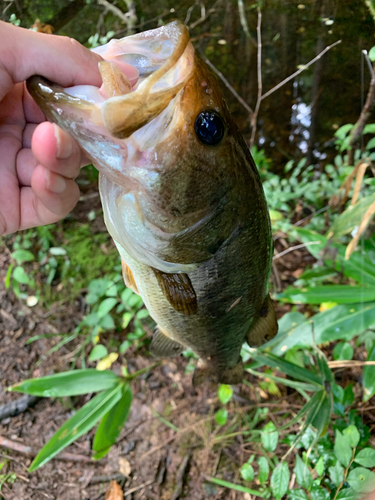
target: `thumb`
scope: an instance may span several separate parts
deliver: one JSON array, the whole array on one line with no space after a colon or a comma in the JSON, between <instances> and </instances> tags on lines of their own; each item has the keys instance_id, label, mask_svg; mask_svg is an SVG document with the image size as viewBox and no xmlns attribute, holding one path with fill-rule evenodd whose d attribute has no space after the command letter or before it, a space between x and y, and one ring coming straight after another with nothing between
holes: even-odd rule
<instances>
[{"instance_id":1,"label":"thumb","mask_svg":"<svg viewBox=\"0 0 375 500\"><path fill-rule=\"evenodd\" d=\"M35 32L22 28L16 27L0 21L0 101L15 83L22 82L34 74L38 74L65 87L69 86L89 84L100 87L102 81L98 67L98 63L103 59L99 55L92 52L72 38Z\"/></svg>"}]
</instances>

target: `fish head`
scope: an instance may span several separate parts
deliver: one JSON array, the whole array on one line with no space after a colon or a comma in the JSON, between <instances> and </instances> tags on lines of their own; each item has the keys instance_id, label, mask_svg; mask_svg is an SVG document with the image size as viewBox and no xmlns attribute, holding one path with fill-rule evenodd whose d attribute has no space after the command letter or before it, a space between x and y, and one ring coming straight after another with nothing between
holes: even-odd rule
<instances>
[{"instance_id":1,"label":"fish head","mask_svg":"<svg viewBox=\"0 0 375 500\"><path fill-rule=\"evenodd\" d=\"M177 20L165 26L119 40L114 40L94 50L105 60L100 65L103 81L103 87L79 86L64 89L38 76L28 79L28 90L50 120L56 123L74 137L100 172L100 189L107 228L119 247L136 260L165 272L188 272L210 258L230 234L242 209L241 196L245 196L244 164L251 162L251 157L229 114L217 79L195 52L186 27ZM123 72L133 68L130 79ZM262 193L253 178L256 191ZM258 175L254 166L253 177Z\"/></svg>"}]
</instances>

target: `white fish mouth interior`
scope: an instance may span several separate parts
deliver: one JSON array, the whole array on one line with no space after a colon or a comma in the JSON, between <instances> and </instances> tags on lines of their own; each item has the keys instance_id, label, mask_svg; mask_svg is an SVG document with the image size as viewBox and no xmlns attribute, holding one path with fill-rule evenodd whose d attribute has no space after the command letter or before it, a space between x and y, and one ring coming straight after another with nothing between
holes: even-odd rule
<instances>
[{"instance_id":1,"label":"white fish mouth interior","mask_svg":"<svg viewBox=\"0 0 375 500\"><path fill-rule=\"evenodd\" d=\"M107 44L91 50L102 56L104 60L115 63L120 68L125 63L132 66L139 72L139 78L133 86L133 91L141 91L148 78L171 58L181 36L181 27L177 21L165 26L118 40L114 39ZM188 76L193 57L193 48L189 42L184 53L172 68L163 75L152 87L151 93L176 86ZM63 89L67 94L99 106L108 99L103 89L90 85L81 85Z\"/></svg>"}]
</instances>

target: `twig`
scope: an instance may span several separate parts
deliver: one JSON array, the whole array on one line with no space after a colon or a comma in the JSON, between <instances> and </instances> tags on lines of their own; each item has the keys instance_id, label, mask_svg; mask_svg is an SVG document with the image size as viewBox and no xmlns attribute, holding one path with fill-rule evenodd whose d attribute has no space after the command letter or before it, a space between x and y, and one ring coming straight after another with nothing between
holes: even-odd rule
<instances>
[{"instance_id":1,"label":"twig","mask_svg":"<svg viewBox=\"0 0 375 500\"><path fill-rule=\"evenodd\" d=\"M128 490L124 493L124 497L125 497L136 491L137 491L155 482L153 481L155 480L150 480L136 487L132 488Z\"/></svg>"},{"instance_id":2,"label":"twig","mask_svg":"<svg viewBox=\"0 0 375 500\"><path fill-rule=\"evenodd\" d=\"M241 24L246 36L255 47L257 43L254 39L250 33L250 32L246 18L245 10L244 7L243 0L238 0L238 7L240 19Z\"/></svg>"},{"instance_id":3,"label":"twig","mask_svg":"<svg viewBox=\"0 0 375 500\"><path fill-rule=\"evenodd\" d=\"M0 447L12 450L23 454L30 457L35 457L38 453L38 451L33 450L30 446L26 446L16 442L8 439L0 435ZM58 455L54 458L58 460L62 460L78 462L91 463L93 464L98 463L88 457L74 453L63 452Z\"/></svg>"},{"instance_id":4,"label":"twig","mask_svg":"<svg viewBox=\"0 0 375 500\"><path fill-rule=\"evenodd\" d=\"M190 455L188 453L183 459L178 469L176 476L176 486L174 490L170 499L171 500L177 500L180 496L183 490L184 482L185 475L187 470L190 459Z\"/></svg>"},{"instance_id":5,"label":"twig","mask_svg":"<svg viewBox=\"0 0 375 500\"><path fill-rule=\"evenodd\" d=\"M250 149L252 149L254 143L257 125L257 117L259 112L260 106L262 99L262 77L261 64L262 52L261 29L261 25L262 15L259 6L257 9L258 13L257 34L257 69L258 91L257 100L255 110L251 118L251 127L252 129L250 143Z\"/></svg>"},{"instance_id":6,"label":"twig","mask_svg":"<svg viewBox=\"0 0 375 500\"><path fill-rule=\"evenodd\" d=\"M274 87L264 94L262 95L261 99L263 100L281 87L289 81L291 80L307 69L308 67L314 63L319 59L328 51L332 48L342 42L339 40L326 47L323 51L310 61L294 73L285 79Z\"/></svg>"},{"instance_id":7,"label":"twig","mask_svg":"<svg viewBox=\"0 0 375 500\"><path fill-rule=\"evenodd\" d=\"M116 473L118 474L113 474L106 476L105 475L95 476L91 478L87 485L91 485L96 484L107 482L114 480L116 481L120 481L127 477L120 473Z\"/></svg>"},{"instance_id":8,"label":"twig","mask_svg":"<svg viewBox=\"0 0 375 500\"><path fill-rule=\"evenodd\" d=\"M106 0L98 0L98 4L103 6L106 10L111 12L116 16L121 19L124 23L128 24L129 20L129 14L127 13L128 14L123 13L120 9Z\"/></svg>"},{"instance_id":9,"label":"twig","mask_svg":"<svg viewBox=\"0 0 375 500\"><path fill-rule=\"evenodd\" d=\"M216 11L216 8L219 3L221 3L222 0L217 0L213 6L206 12L201 9L201 17L196 21L190 25L189 24L189 29L193 29L199 24L206 20L212 13Z\"/></svg>"},{"instance_id":10,"label":"twig","mask_svg":"<svg viewBox=\"0 0 375 500\"><path fill-rule=\"evenodd\" d=\"M204 60L209 67L215 72L225 85L232 93L248 112L251 116L254 112L252 109L243 99L236 91L224 76L207 58L203 56Z\"/></svg>"},{"instance_id":11,"label":"twig","mask_svg":"<svg viewBox=\"0 0 375 500\"><path fill-rule=\"evenodd\" d=\"M348 164L353 166L354 160L354 145L358 140L361 136L365 125L370 116L371 111L374 103L375 97L375 74L370 62L366 51L361 51L366 58L371 69L371 79L366 101L364 105L360 115L356 123L352 129L350 133L349 147L348 156Z\"/></svg>"},{"instance_id":12,"label":"twig","mask_svg":"<svg viewBox=\"0 0 375 500\"><path fill-rule=\"evenodd\" d=\"M31 407L35 405L37 401L42 398L26 394L14 401L11 401L0 406L0 420L18 415L26 411L28 407Z\"/></svg>"},{"instance_id":13,"label":"twig","mask_svg":"<svg viewBox=\"0 0 375 500\"><path fill-rule=\"evenodd\" d=\"M337 360L335 361L329 361L327 362L329 367L334 368L339 368L343 367L348 368L352 367L369 366L373 366L375 365L375 361L370 361L350 360Z\"/></svg>"},{"instance_id":14,"label":"twig","mask_svg":"<svg viewBox=\"0 0 375 500\"><path fill-rule=\"evenodd\" d=\"M298 249L306 247L311 245L315 245L321 243L320 241L313 241L315 242L310 242L304 243L297 245L291 247L279 253L273 257L273 261L274 261L291 252Z\"/></svg>"}]
</instances>

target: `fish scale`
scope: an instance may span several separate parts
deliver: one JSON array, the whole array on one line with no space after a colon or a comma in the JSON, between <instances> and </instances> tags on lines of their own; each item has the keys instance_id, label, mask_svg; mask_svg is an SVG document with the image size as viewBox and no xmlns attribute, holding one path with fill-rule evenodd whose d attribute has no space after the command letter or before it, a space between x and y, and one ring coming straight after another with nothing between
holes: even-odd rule
<instances>
[{"instance_id":1,"label":"fish scale","mask_svg":"<svg viewBox=\"0 0 375 500\"><path fill-rule=\"evenodd\" d=\"M99 187L106 225L121 255L126 283L141 296L157 326L150 349L157 356L177 355L185 348L190 347L201 359L193 380L197 384L207 379L224 383L236 383L242 380L241 346L245 340L252 346L261 345L277 333L277 324L272 303L267 292L273 248L269 215L258 172L247 146L231 117L216 78L205 64L194 52L185 26L177 20L168 25L112 42L95 50L107 61L99 65L104 83L104 91L88 86L86 95L99 96L97 100L85 98L85 87L64 89L37 76L28 80L28 89L47 117L72 135L100 172ZM140 78L133 88L116 64L130 62L139 65ZM152 57L156 39L158 44L158 58ZM141 67L148 62L146 75Z\"/></svg>"}]
</instances>

